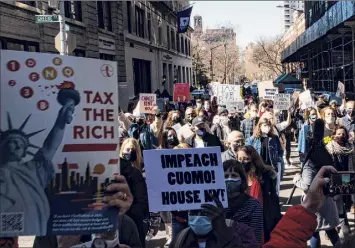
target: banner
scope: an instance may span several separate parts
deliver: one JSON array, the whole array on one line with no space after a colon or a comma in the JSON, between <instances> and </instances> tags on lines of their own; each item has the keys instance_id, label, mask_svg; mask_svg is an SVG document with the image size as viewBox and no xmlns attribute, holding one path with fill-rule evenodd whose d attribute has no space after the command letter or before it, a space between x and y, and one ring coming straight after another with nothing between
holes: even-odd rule
<instances>
[{"instance_id":1,"label":"banner","mask_svg":"<svg viewBox=\"0 0 355 248\"><path fill-rule=\"evenodd\" d=\"M176 83L178 84L174 84L173 100L175 103L186 102L190 102L190 87L189 83Z\"/></svg>"},{"instance_id":2,"label":"banner","mask_svg":"<svg viewBox=\"0 0 355 248\"><path fill-rule=\"evenodd\" d=\"M0 167L0 236L10 237L28 235L44 236L49 235L73 235L83 233L98 233L116 230L117 224L118 209L108 207L103 201L107 186L113 182L112 174L119 173L118 117L117 66L115 62L43 53L33 53L1 50L0 55L0 103L1 128ZM19 145L16 149L13 144Z\"/></svg>"},{"instance_id":3,"label":"banner","mask_svg":"<svg viewBox=\"0 0 355 248\"><path fill-rule=\"evenodd\" d=\"M177 12L177 21L178 25L177 30L178 28L178 33L183 33L187 32L189 26L192 9L193 8L192 6L184 10Z\"/></svg>"},{"instance_id":4,"label":"banner","mask_svg":"<svg viewBox=\"0 0 355 248\"><path fill-rule=\"evenodd\" d=\"M207 148L179 149L147 150L144 151L144 161L146 172L146 178L148 193L149 210L152 212L200 209L201 204L208 203L213 203L213 199L210 196L210 194L216 195L221 201L225 208L228 204L223 166L221 159L221 152L219 147L209 147Z\"/></svg>"},{"instance_id":5,"label":"banner","mask_svg":"<svg viewBox=\"0 0 355 248\"><path fill-rule=\"evenodd\" d=\"M213 90L214 90L217 97L217 104L220 105L225 105L229 102L237 102L235 101L241 100L240 89L240 85L223 84L219 84L215 86L214 86Z\"/></svg>"},{"instance_id":6,"label":"banner","mask_svg":"<svg viewBox=\"0 0 355 248\"><path fill-rule=\"evenodd\" d=\"M290 94L277 94L274 99L274 103L273 105L275 109L282 110L289 110L291 106L291 98Z\"/></svg>"},{"instance_id":7,"label":"banner","mask_svg":"<svg viewBox=\"0 0 355 248\"><path fill-rule=\"evenodd\" d=\"M226 105L226 107L229 113L243 113L244 111L245 104L244 101L240 100L242 101L230 102L229 101Z\"/></svg>"},{"instance_id":8,"label":"banner","mask_svg":"<svg viewBox=\"0 0 355 248\"><path fill-rule=\"evenodd\" d=\"M152 94L142 93L139 96L139 105L140 113L150 114L154 114L153 107L156 106L157 102L157 98L156 94Z\"/></svg>"}]
</instances>

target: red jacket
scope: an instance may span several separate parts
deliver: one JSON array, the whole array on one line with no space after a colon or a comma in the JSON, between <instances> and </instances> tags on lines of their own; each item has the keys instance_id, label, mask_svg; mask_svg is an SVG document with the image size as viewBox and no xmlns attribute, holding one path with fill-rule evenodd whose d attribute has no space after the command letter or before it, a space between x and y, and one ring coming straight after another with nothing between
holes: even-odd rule
<instances>
[{"instance_id":1,"label":"red jacket","mask_svg":"<svg viewBox=\"0 0 355 248\"><path fill-rule=\"evenodd\" d=\"M262 246L265 248L282 248L286 247L293 248L298 248L307 247L307 242L311 237L317 227L317 223L316 216L308 211L300 205L289 208L289 209L272 232L270 241Z\"/></svg>"}]
</instances>

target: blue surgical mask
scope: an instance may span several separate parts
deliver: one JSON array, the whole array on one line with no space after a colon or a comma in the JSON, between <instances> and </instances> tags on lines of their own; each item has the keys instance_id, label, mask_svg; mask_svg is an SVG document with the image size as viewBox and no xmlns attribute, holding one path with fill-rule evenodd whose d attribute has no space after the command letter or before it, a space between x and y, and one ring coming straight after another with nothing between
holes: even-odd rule
<instances>
[{"instance_id":1,"label":"blue surgical mask","mask_svg":"<svg viewBox=\"0 0 355 248\"><path fill-rule=\"evenodd\" d=\"M312 121L315 122L317 118L317 115L312 115L308 118Z\"/></svg>"},{"instance_id":2,"label":"blue surgical mask","mask_svg":"<svg viewBox=\"0 0 355 248\"><path fill-rule=\"evenodd\" d=\"M188 224L189 226L196 235L201 236L207 235L208 233L212 231L212 224L210 219L206 216L189 216L188 219Z\"/></svg>"},{"instance_id":3,"label":"blue surgical mask","mask_svg":"<svg viewBox=\"0 0 355 248\"><path fill-rule=\"evenodd\" d=\"M234 197L240 193L241 185L241 179L239 178L229 178L225 179L225 181L226 185L227 193L228 198L230 198Z\"/></svg>"}]
</instances>

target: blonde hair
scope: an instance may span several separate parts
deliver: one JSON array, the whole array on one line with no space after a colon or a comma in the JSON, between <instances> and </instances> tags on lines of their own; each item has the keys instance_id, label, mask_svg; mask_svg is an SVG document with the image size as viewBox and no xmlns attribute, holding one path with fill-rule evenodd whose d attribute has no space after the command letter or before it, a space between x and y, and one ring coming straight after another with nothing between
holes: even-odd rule
<instances>
[{"instance_id":1,"label":"blonde hair","mask_svg":"<svg viewBox=\"0 0 355 248\"><path fill-rule=\"evenodd\" d=\"M272 124L268 119L264 118L260 118L260 119L254 130L253 136L256 138L262 137L261 136L262 134L261 129L261 125L263 124L267 124L271 127L270 128L269 134L273 136L275 135L273 126Z\"/></svg>"},{"instance_id":2,"label":"blonde hair","mask_svg":"<svg viewBox=\"0 0 355 248\"><path fill-rule=\"evenodd\" d=\"M182 149L191 148L188 144L184 143L180 143L180 144L174 147L174 149Z\"/></svg>"},{"instance_id":3,"label":"blonde hair","mask_svg":"<svg viewBox=\"0 0 355 248\"><path fill-rule=\"evenodd\" d=\"M336 116L336 113L334 109L329 106L326 107L322 109L321 110L320 114L322 119L325 120L325 111L330 110L332 111L335 116Z\"/></svg>"},{"instance_id":4,"label":"blonde hair","mask_svg":"<svg viewBox=\"0 0 355 248\"><path fill-rule=\"evenodd\" d=\"M137 155L137 160L133 162L132 166L140 170L141 170L141 165L143 160L142 155L141 149L139 144L137 140L133 138L128 138L123 141L123 142L120 149L120 156L122 159L123 155L123 151L126 145L132 144Z\"/></svg>"}]
</instances>

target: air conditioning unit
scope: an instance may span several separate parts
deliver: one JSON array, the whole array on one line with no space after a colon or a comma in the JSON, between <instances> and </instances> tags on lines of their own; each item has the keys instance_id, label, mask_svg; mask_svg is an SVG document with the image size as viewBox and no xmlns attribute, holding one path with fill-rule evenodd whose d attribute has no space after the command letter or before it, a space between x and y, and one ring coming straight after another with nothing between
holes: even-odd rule
<instances>
[{"instance_id":1,"label":"air conditioning unit","mask_svg":"<svg viewBox=\"0 0 355 248\"><path fill-rule=\"evenodd\" d=\"M49 0L48 3L48 7L52 9L58 9L59 5L59 0Z\"/></svg>"}]
</instances>

